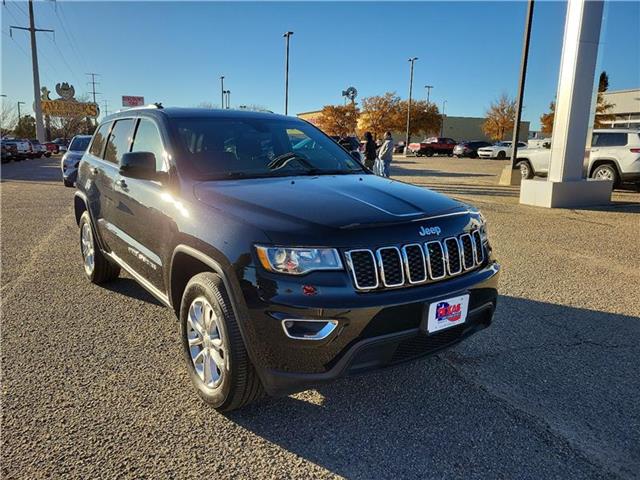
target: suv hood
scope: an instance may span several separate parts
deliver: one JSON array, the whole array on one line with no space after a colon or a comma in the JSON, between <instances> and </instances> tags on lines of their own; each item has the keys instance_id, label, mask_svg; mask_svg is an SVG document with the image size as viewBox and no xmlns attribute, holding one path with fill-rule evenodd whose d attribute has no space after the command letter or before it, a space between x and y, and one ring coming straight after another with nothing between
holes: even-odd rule
<instances>
[{"instance_id":1,"label":"suv hood","mask_svg":"<svg viewBox=\"0 0 640 480\"><path fill-rule=\"evenodd\" d=\"M289 177L212 181L195 184L194 193L198 200L229 215L232 215L265 231L298 231L310 228L355 229L363 227L378 226L416 221L429 216L465 210L467 206L443 195L421 187L372 175L324 175L312 177Z\"/></svg>"}]
</instances>

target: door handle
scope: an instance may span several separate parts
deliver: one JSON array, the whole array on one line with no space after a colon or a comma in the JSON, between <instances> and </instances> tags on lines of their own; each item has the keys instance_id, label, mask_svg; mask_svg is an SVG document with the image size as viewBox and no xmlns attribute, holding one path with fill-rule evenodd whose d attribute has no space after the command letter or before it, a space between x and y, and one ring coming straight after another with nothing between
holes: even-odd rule
<instances>
[{"instance_id":1,"label":"door handle","mask_svg":"<svg viewBox=\"0 0 640 480\"><path fill-rule=\"evenodd\" d=\"M124 189L128 188L127 187L127 184L125 180L122 178L121 178L116 181L116 183L117 185Z\"/></svg>"},{"instance_id":2,"label":"door handle","mask_svg":"<svg viewBox=\"0 0 640 480\"><path fill-rule=\"evenodd\" d=\"M96 175L98 172L98 168L96 167L90 167L90 172L92 175Z\"/></svg>"}]
</instances>

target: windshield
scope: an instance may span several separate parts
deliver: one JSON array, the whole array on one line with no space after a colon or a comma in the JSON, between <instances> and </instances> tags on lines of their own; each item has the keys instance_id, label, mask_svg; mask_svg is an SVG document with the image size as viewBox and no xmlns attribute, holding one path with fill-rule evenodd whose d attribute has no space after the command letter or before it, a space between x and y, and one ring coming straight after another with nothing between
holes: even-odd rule
<instances>
[{"instance_id":1,"label":"windshield","mask_svg":"<svg viewBox=\"0 0 640 480\"><path fill-rule=\"evenodd\" d=\"M192 176L201 179L211 179L330 174L364 173L362 166L341 147L314 127L306 123L293 120L269 119L248 118L184 118L176 119L175 124L183 149L184 166Z\"/></svg>"},{"instance_id":2,"label":"windshield","mask_svg":"<svg viewBox=\"0 0 640 480\"><path fill-rule=\"evenodd\" d=\"M91 137L74 137L71 142L70 147L69 145L69 150L74 151L80 151L84 152L87 148L91 139Z\"/></svg>"}]
</instances>

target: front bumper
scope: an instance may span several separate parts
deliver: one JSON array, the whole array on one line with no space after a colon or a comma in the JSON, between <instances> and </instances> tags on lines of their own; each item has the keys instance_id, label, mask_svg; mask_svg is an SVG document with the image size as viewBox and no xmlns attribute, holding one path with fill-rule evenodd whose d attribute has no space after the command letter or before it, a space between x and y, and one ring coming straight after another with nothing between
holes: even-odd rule
<instances>
[{"instance_id":1,"label":"front bumper","mask_svg":"<svg viewBox=\"0 0 640 480\"><path fill-rule=\"evenodd\" d=\"M322 293L313 297L303 298L295 296L285 304L282 299L272 298L269 305L250 302L249 315L253 334L249 345L254 363L266 391L272 395L292 393L348 375L355 374L428 355L455 344L472 334L489 326L496 306L499 265L492 261L482 268L458 277L426 285L379 292L357 293L352 289L339 298L321 298ZM424 307L441 299L469 293L469 309L466 323L432 334L426 334ZM282 318L313 319L330 319L338 321L338 326L325 340L313 341L289 338L282 328ZM307 305L299 305L307 300Z\"/></svg>"},{"instance_id":2,"label":"front bumper","mask_svg":"<svg viewBox=\"0 0 640 480\"><path fill-rule=\"evenodd\" d=\"M480 158L492 158L495 156L494 152L490 152L478 151L477 154Z\"/></svg>"}]
</instances>

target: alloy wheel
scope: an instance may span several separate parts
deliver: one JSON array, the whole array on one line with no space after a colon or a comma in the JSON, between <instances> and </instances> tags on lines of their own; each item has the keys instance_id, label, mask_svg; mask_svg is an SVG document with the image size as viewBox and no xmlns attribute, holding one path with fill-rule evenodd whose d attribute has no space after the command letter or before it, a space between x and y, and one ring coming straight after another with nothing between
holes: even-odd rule
<instances>
[{"instance_id":1,"label":"alloy wheel","mask_svg":"<svg viewBox=\"0 0 640 480\"><path fill-rule=\"evenodd\" d=\"M95 251L91 227L89 223L84 223L82 227L81 234L81 249L84 262L84 268L87 275L91 275L95 267L95 256L94 258Z\"/></svg>"},{"instance_id":2,"label":"alloy wheel","mask_svg":"<svg viewBox=\"0 0 640 480\"><path fill-rule=\"evenodd\" d=\"M206 298L201 296L194 299L190 306L187 318L187 338L190 356L196 373L206 387L213 388L221 384L226 368L226 354L220 326L221 319Z\"/></svg>"},{"instance_id":3,"label":"alloy wheel","mask_svg":"<svg viewBox=\"0 0 640 480\"><path fill-rule=\"evenodd\" d=\"M522 179L526 179L529 178L529 166L525 163L521 163L520 166L520 171Z\"/></svg>"},{"instance_id":4,"label":"alloy wheel","mask_svg":"<svg viewBox=\"0 0 640 480\"><path fill-rule=\"evenodd\" d=\"M607 168L600 168L602 169L598 169L595 175L595 178L599 180L608 180L612 181L615 179L611 170Z\"/></svg>"}]
</instances>

